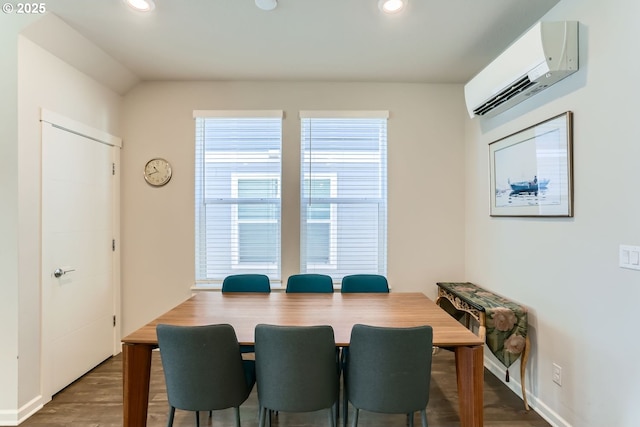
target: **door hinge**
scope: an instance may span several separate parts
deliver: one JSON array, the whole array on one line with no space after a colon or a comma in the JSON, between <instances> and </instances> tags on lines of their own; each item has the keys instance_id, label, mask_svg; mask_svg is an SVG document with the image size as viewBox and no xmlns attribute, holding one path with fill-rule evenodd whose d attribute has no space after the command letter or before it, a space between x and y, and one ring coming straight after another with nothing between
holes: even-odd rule
<instances>
[{"instance_id":1,"label":"door hinge","mask_svg":"<svg viewBox=\"0 0 640 427\"><path fill-rule=\"evenodd\" d=\"M115 251L116 247L115 239L112 239L112 251Z\"/></svg>"},{"instance_id":2,"label":"door hinge","mask_svg":"<svg viewBox=\"0 0 640 427\"><path fill-rule=\"evenodd\" d=\"M113 315L113 325L115 328L116 324L116 315Z\"/></svg>"},{"instance_id":3,"label":"door hinge","mask_svg":"<svg viewBox=\"0 0 640 427\"><path fill-rule=\"evenodd\" d=\"M115 175L115 163L112 163L112 175L116 176Z\"/></svg>"}]
</instances>

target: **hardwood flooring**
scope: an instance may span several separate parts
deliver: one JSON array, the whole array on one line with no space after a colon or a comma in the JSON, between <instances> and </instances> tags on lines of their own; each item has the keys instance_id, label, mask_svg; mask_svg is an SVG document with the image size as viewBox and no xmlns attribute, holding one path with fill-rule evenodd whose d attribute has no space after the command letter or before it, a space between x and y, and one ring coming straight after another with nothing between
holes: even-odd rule
<instances>
[{"instance_id":1,"label":"hardwood flooring","mask_svg":"<svg viewBox=\"0 0 640 427\"><path fill-rule=\"evenodd\" d=\"M122 427L122 356L118 355L106 361L56 395L53 400L19 426L27 427ZM459 427L458 405L455 370L453 353L442 350L433 357L430 400L427 410L429 427ZM485 369L484 406L485 412L484 427L551 427L546 421L533 411L525 412L522 400ZM160 358L157 350L153 355L148 422L149 427L166 426L168 407ZM327 416L325 412L301 414L280 413L274 420L273 426L291 427L327 426ZM373 414L361 411L358 426L363 427L406 427L406 417L402 415ZM215 411L211 419L206 413L201 413L200 425L218 427L235 426L233 410ZM256 392L255 388L250 397L241 407L241 419L243 427L254 427L258 425ZM174 427L195 427L195 414L190 412L176 411ZM420 426L419 413L415 418L415 425Z\"/></svg>"}]
</instances>

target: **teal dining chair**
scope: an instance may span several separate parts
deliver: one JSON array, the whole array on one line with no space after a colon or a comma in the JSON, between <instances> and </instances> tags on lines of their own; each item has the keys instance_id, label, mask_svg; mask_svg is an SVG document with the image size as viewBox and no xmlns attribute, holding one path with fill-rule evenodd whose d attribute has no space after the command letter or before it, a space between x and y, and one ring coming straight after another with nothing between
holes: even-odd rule
<instances>
[{"instance_id":1,"label":"teal dining chair","mask_svg":"<svg viewBox=\"0 0 640 427\"><path fill-rule=\"evenodd\" d=\"M222 293L244 292L269 293L271 292L270 281L268 276L263 274L236 274L225 277L222 284ZM242 353L254 353L254 345L241 345L240 349Z\"/></svg>"},{"instance_id":2,"label":"teal dining chair","mask_svg":"<svg viewBox=\"0 0 640 427\"><path fill-rule=\"evenodd\" d=\"M306 273L289 276L287 281L286 292L289 293L333 293L333 280L330 275L310 273Z\"/></svg>"},{"instance_id":3,"label":"teal dining chair","mask_svg":"<svg viewBox=\"0 0 640 427\"><path fill-rule=\"evenodd\" d=\"M385 276L374 274L351 274L343 277L341 284L341 293L388 293L389 289L388 282Z\"/></svg>"},{"instance_id":4,"label":"teal dining chair","mask_svg":"<svg viewBox=\"0 0 640 427\"><path fill-rule=\"evenodd\" d=\"M341 284L341 293L389 293L388 281L385 276L374 274L351 274L343 277ZM346 370L345 359L348 357L349 347L342 347L342 369ZM346 411L346 402L343 402L343 407ZM344 417L346 418L348 414L345 412Z\"/></svg>"},{"instance_id":5,"label":"teal dining chair","mask_svg":"<svg viewBox=\"0 0 640 427\"><path fill-rule=\"evenodd\" d=\"M222 284L222 293L231 292L250 292L271 293L269 276L262 274L236 274L225 277Z\"/></svg>"}]
</instances>

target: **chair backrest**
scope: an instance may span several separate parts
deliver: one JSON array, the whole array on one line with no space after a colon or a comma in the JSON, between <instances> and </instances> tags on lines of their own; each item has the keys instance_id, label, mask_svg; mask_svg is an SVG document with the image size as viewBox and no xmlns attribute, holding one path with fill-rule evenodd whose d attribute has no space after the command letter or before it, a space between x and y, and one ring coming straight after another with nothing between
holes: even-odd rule
<instances>
[{"instance_id":1,"label":"chair backrest","mask_svg":"<svg viewBox=\"0 0 640 427\"><path fill-rule=\"evenodd\" d=\"M250 292L271 293L269 277L263 274L237 274L225 277L222 284L222 292Z\"/></svg>"},{"instance_id":2,"label":"chair backrest","mask_svg":"<svg viewBox=\"0 0 640 427\"><path fill-rule=\"evenodd\" d=\"M287 412L309 412L331 407L337 401L339 392L338 365L334 334L332 326L280 326L260 324L256 326L255 333L256 372L257 376L258 398L261 406L273 410Z\"/></svg>"},{"instance_id":3,"label":"chair backrest","mask_svg":"<svg viewBox=\"0 0 640 427\"><path fill-rule=\"evenodd\" d=\"M289 293L333 293L333 281L330 275L307 273L305 274L298 274L290 276L287 281L286 292Z\"/></svg>"},{"instance_id":4,"label":"chair backrest","mask_svg":"<svg viewBox=\"0 0 640 427\"><path fill-rule=\"evenodd\" d=\"M223 409L240 406L248 397L256 378L246 375L235 331L231 325L181 326L159 324L156 329L165 379L169 404L173 407L184 410L201 411Z\"/></svg>"},{"instance_id":5,"label":"chair backrest","mask_svg":"<svg viewBox=\"0 0 640 427\"><path fill-rule=\"evenodd\" d=\"M385 276L374 274L354 274L343 277L341 285L341 292L344 293L388 293L389 291L388 282Z\"/></svg>"},{"instance_id":6,"label":"chair backrest","mask_svg":"<svg viewBox=\"0 0 640 427\"><path fill-rule=\"evenodd\" d=\"M425 409L428 404L431 373L433 329L429 326L402 328L377 327L357 324L352 328L351 339L346 364L348 391L348 399L357 408L375 412L390 413L410 413Z\"/></svg>"}]
</instances>

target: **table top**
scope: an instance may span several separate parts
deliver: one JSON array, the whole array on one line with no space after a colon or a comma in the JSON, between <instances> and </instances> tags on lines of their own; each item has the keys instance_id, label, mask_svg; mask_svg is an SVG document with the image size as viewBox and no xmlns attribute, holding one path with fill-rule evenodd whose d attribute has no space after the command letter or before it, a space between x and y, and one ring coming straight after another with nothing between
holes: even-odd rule
<instances>
[{"instance_id":1,"label":"table top","mask_svg":"<svg viewBox=\"0 0 640 427\"><path fill-rule=\"evenodd\" d=\"M358 323L377 326L404 327L431 325L434 331L434 346L480 346L485 343L423 294L395 292L387 293L320 294L292 293L236 293L200 292L156 319L122 339L123 343L157 345L156 325L162 323L180 325L231 324L234 328L240 344L250 345L254 343L254 327L260 323L293 326L331 325L333 329L337 346L348 346L353 325Z\"/></svg>"}]
</instances>

